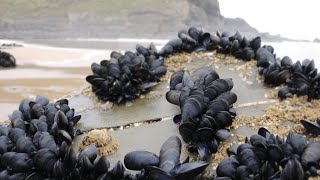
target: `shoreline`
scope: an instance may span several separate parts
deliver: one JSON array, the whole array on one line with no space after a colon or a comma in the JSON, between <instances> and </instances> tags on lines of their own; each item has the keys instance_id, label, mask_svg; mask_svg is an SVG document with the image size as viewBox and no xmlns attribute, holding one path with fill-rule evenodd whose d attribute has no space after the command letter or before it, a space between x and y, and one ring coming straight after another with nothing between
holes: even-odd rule
<instances>
[{"instance_id":1,"label":"shoreline","mask_svg":"<svg viewBox=\"0 0 320 180\"><path fill-rule=\"evenodd\" d=\"M142 40L126 38L104 39L79 39L72 39L42 40L20 41L10 41L13 42L20 43L26 47L20 47L22 48L31 47L38 52L36 57L44 51L49 52L52 50L57 52L56 58L50 59L46 56L42 56L42 58L46 59L46 62L42 61L34 64L38 66L57 67L89 67L92 62L95 62L110 58L110 53L114 50L124 52L129 50L134 51L137 43L147 47L152 42L154 42L158 50L162 48L164 44L160 44L167 41L163 39L142 39ZM306 42L300 42L285 41L281 42L263 42L263 44L272 45L276 50L276 54L281 58L285 56L291 57L293 61L302 60L307 58L314 59L318 67L320 68L320 43ZM69 59L61 63L61 59ZM81 54L82 52L83 56L79 56L74 54ZM17 59L17 60L18 65L22 62ZM10 49L3 49L10 52ZM60 58L60 62L56 60ZM1 43L4 40L0 40ZM38 51L40 49L43 51ZM16 47L11 48L15 49Z\"/></svg>"}]
</instances>

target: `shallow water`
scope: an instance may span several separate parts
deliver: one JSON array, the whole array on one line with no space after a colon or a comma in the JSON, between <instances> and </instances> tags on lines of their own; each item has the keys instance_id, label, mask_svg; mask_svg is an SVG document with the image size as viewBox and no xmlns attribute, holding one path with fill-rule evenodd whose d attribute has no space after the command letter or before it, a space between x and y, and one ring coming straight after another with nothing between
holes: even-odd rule
<instances>
[{"instance_id":1,"label":"shallow water","mask_svg":"<svg viewBox=\"0 0 320 180\"><path fill-rule=\"evenodd\" d=\"M86 84L84 80L86 74L90 73L89 72L88 68L65 68L63 69L59 68L55 68L32 66L27 67L5 70L0 70L0 120L5 120L10 112L18 108L18 103L24 98L30 97L34 97L38 94L47 96L51 99L56 99L72 92L82 86Z\"/></svg>"},{"instance_id":2,"label":"shallow water","mask_svg":"<svg viewBox=\"0 0 320 180\"><path fill-rule=\"evenodd\" d=\"M108 51L101 50L87 49L56 48L30 44L25 44L22 42L16 42L19 44L23 44L24 47L11 48L2 50L10 52L17 60L18 67L14 68L0 70L0 121L6 120L9 114L18 107L19 102L24 98L32 98L39 94L47 96L51 99L56 99L64 96L86 85L85 78L90 72L90 65L92 62L100 60L106 56L108 56ZM5 42L0 41L0 44Z\"/></svg>"}]
</instances>

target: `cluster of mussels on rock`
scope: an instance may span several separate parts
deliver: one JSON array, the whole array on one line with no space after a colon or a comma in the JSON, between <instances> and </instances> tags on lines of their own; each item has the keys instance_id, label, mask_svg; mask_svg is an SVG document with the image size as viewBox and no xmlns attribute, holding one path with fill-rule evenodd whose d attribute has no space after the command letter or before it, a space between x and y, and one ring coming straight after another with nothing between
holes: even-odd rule
<instances>
[{"instance_id":1,"label":"cluster of mussels on rock","mask_svg":"<svg viewBox=\"0 0 320 180\"><path fill-rule=\"evenodd\" d=\"M277 179L300 180L307 179L310 177L320 177L320 141L311 142L307 142L303 136L289 132L286 138L283 139L270 133L266 128L260 128L257 134L253 135L238 147L236 151L228 149L229 156L220 163L217 168L217 179L270 179Z\"/></svg>"},{"instance_id":2,"label":"cluster of mussels on rock","mask_svg":"<svg viewBox=\"0 0 320 180\"><path fill-rule=\"evenodd\" d=\"M75 111L68 106L68 99L61 99L54 103L50 103L46 97L41 96L37 96L35 100L25 99L20 102L19 110L14 111L10 117L11 124L7 126L0 126L0 152L1 156L0 171L1 169L0 179L24 179L28 177L32 179L35 175L45 173L49 176L56 176L59 172L60 169L64 169L63 158L58 161L58 157L61 156L61 151L59 147L64 143L66 145L70 145L74 137L78 131L74 126L82 117L79 115L75 116Z\"/></svg>"},{"instance_id":3,"label":"cluster of mussels on rock","mask_svg":"<svg viewBox=\"0 0 320 180\"><path fill-rule=\"evenodd\" d=\"M208 160L211 154L216 152L220 141L222 141L229 137L230 131L226 128L231 125L236 114L234 109L230 108L237 99L237 95L230 91L233 87L232 79L220 79L218 74L210 67L205 67L195 70L190 76L188 71L182 70L178 71L171 76L170 83L170 90L166 94L166 99L171 103L180 106L181 114L174 117L174 122L179 124L179 132L185 142L188 143L188 150L192 152L198 152L201 160Z\"/></svg>"},{"instance_id":4,"label":"cluster of mussels on rock","mask_svg":"<svg viewBox=\"0 0 320 180\"><path fill-rule=\"evenodd\" d=\"M11 67L15 67L16 65L16 58L15 60L14 56L7 52L1 51L0 52L0 67L5 67L3 68Z\"/></svg>"},{"instance_id":5,"label":"cluster of mussels on rock","mask_svg":"<svg viewBox=\"0 0 320 180\"><path fill-rule=\"evenodd\" d=\"M309 99L320 99L320 75L315 67L313 60L305 59L302 63L298 60L295 64L287 55L281 59L276 57L273 46L267 45L261 46L261 37L256 37L250 40L238 32L231 36L228 32L219 33L219 32L211 34L195 27L190 27L187 31L183 30L178 33L178 37L167 42L159 52L151 42L149 49L137 44L136 52L127 51L124 55L118 52L112 52L110 60L103 60L99 64L93 63L91 67L93 74L87 77L87 81L92 85L92 89L99 99L121 103L135 99L142 93L146 92L159 81L159 78L166 73L166 68L163 63L165 57L182 52L192 52L211 51L216 50L218 53L229 54L246 61L251 60L256 60L260 75L264 76L264 83L271 85L276 85L285 84L289 86L279 91L278 96L281 98L285 98L292 94L303 95L308 95Z\"/></svg>"},{"instance_id":6,"label":"cluster of mussels on rock","mask_svg":"<svg viewBox=\"0 0 320 180\"><path fill-rule=\"evenodd\" d=\"M160 79L160 77L166 73L167 69L164 65L164 58L158 55L157 51L153 43L151 43L149 49L139 45L136 46L136 52L126 51L123 55L120 52L112 51L110 60L102 60L100 64L94 63L90 66L94 75L88 75L86 79L92 86L92 90L100 100L106 101L110 101L118 103L124 103L132 100L138 97L143 93L147 92L151 87L155 86Z\"/></svg>"},{"instance_id":7,"label":"cluster of mussels on rock","mask_svg":"<svg viewBox=\"0 0 320 180\"><path fill-rule=\"evenodd\" d=\"M281 59L276 57L272 46L265 46L258 49L256 53L257 66L259 67L259 74L263 75L265 84L276 85L285 84L288 86L278 91L278 97L282 99L294 94L301 96L308 95L309 100L314 99L320 99L320 75L315 67L314 60L305 59L302 62L298 61L294 64L290 57L285 56Z\"/></svg>"},{"instance_id":8,"label":"cluster of mussels on rock","mask_svg":"<svg viewBox=\"0 0 320 180\"><path fill-rule=\"evenodd\" d=\"M181 141L177 137L173 137L167 141L160 152L160 156L155 164L153 158L143 153L129 153L125 161L127 166L136 169L143 166L140 163L144 164L143 168L150 170L134 175L127 171L120 160L113 168L110 168L110 163L105 156L98 156L98 151L96 146L92 144L84 148L78 156L71 146L72 140L77 134L78 130L74 126L81 118L80 114L75 116L75 110L68 107L68 99L62 99L52 103L45 97L41 96L37 96L35 100L26 99L21 102L18 110L14 111L10 117L11 124L6 126L0 126L0 180L15 180L58 179L82 179L119 180L139 180L152 179L151 177L162 177L169 176L173 179L187 176L194 177L201 173L206 168L208 164L204 162L198 162L190 163L186 161L182 163L179 162L181 147ZM175 163L169 165L167 163Z\"/></svg>"},{"instance_id":9,"label":"cluster of mussels on rock","mask_svg":"<svg viewBox=\"0 0 320 180\"><path fill-rule=\"evenodd\" d=\"M178 38L170 40L161 50L159 54L163 56L173 55L174 53L183 52L195 52L216 50L218 53L229 54L246 61L251 60L256 60L260 75L264 76L264 83L275 86L277 85L284 84L289 86L279 91L278 96L281 98L285 98L292 94L296 94L300 96L308 95L309 99L320 99L320 75L315 67L314 60L304 59L301 64L298 60L295 64L287 55L281 59L276 57L273 46L267 45L261 46L261 37L256 37L250 40L243 36L238 32L231 36L228 32L210 34L194 27L190 27L188 31L183 30L178 33Z\"/></svg>"}]
</instances>

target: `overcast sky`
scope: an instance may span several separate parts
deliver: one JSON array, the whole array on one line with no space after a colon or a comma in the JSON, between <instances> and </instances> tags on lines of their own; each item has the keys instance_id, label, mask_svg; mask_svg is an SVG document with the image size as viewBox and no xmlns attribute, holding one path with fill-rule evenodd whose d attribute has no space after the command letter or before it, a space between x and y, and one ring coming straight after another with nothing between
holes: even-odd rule
<instances>
[{"instance_id":1,"label":"overcast sky","mask_svg":"<svg viewBox=\"0 0 320 180\"><path fill-rule=\"evenodd\" d=\"M222 15L226 17L240 17L244 19L251 25L257 29L261 32L268 32L272 34L280 34L283 36L296 39L303 39L312 40L316 37L320 38L320 12L319 14L320 6L320 0L251 0L219 0Z\"/></svg>"}]
</instances>

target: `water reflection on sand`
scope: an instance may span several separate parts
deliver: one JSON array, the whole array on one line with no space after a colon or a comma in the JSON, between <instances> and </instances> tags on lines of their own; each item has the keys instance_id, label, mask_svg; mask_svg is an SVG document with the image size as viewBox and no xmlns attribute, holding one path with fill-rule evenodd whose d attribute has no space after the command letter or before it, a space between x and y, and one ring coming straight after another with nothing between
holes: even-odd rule
<instances>
[{"instance_id":1,"label":"water reflection on sand","mask_svg":"<svg viewBox=\"0 0 320 180\"><path fill-rule=\"evenodd\" d=\"M6 120L9 113L18 108L18 104L23 98L34 97L38 94L47 96L51 99L56 99L66 95L86 85L85 77L90 71L90 65L92 62L100 60L108 56L108 51L101 50L79 49L53 48L49 47L24 44L24 47L20 47L8 49L3 49L9 52L15 56L18 62L17 68L9 69L0 69L0 121Z\"/></svg>"}]
</instances>

